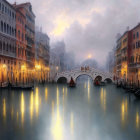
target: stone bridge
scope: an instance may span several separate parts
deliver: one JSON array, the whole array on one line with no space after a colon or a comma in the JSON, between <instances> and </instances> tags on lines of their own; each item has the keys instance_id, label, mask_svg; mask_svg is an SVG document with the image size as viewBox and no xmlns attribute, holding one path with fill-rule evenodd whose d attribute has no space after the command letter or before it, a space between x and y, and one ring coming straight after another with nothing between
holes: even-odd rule
<instances>
[{"instance_id":1,"label":"stone bridge","mask_svg":"<svg viewBox=\"0 0 140 140\"><path fill-rule=\"evenodd\" d=\"M65 78L68 84L70 82L71 78L71 76L76 84L76 82L77 78L82 75L87 75L92 78L93 81L97 78L99 77L101 81L110 80L113 82L113 74L105 72L102 71L94 68L91 68L87 70L75 69L77 70L68 71L57 73L56 77L55 78L55 82L59 82L57 81L61 78Z\"/></svg>"}]
</instances>

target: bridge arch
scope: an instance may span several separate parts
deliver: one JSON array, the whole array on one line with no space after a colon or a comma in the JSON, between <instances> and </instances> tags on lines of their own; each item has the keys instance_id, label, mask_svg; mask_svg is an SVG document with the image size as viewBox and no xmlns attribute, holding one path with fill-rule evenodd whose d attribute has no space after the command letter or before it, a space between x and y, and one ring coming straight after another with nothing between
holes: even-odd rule
<instances>
[{"instance_id":1,"label":"bridge arch","mask_svg":"<svg viewBox=\"0 0 140 140\"><path fill-rule=\"evenodd\" d=\"M97 81L102 81L103 77L104 76L98 75L96 77L95 75L94 81L99 80Z\"/></svg>"},{"instance_id":2,"label":"bridge arch","mask_svg":"<svg viewBox=\"0 0 140 140\"><path fill-rule=\"evenodd\" d=\"M75 83L79 77L83 75L85 75L91 78L93 82L93 78L91 74L86 73L82 73L77 75L76 76L74 79Z\"/></svg>"},{"instance_id":3,"label":"bridge arch","mask_svg":"<svg viewBox=\"0 0 140 140\"><path fill-rule=\"evenodd\" d=\"M68 81L68 79L64 76L62 76L58 78L56 82L59 83L67 83Z\"/></svg>"},{"instance_id":4,"label":"bridge arch","mask_svg":"<svg viewBox=\"0 0 140 140\"><path fill-rule=\"evenodd\" d=\"M108 83L112 83L113 82L111 78L107 78L103 81L106 81Z\"/></svg>"}]
</instances>

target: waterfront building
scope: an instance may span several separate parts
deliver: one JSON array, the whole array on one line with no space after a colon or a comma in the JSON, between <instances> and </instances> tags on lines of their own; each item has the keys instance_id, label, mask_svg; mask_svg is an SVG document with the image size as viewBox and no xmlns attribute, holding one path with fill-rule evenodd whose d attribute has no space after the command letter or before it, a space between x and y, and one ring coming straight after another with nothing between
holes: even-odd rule
<instances>
[{"instance_id":1,"label":"waterfront building","mask_svg":"<svg viewBox=\"0 0 140 140\"><path fill-rule=\"evenodd\" d=\"M36 30L35 41L35 46L36 50L35 53L36 51L35 55L36 53L35 58L35 74L36 72L35 77L36 81L40 82L44 82L49 81L50 77L50 69L49 65L50 55L50 39L47 34L43 33L41 32L43 31L40 31Z\"/></svg>"},{"instance_id":2,"label":"waterfront building","mask_svg":"<svg viewBox=\"0 0 140 140\"><path fill-rule=\"evenodd\" d=\"M25 3L19 4L17 6L16 2L13 6L15 7L16 11L17 18L16 20L16 24L17 34L16 32L17 38L17 44L16 42L17 48L17 57L18 69L20 73L19 75L18 73L18 81L24 83L29 83L33 81L33 77L35 65L35 16L32 10L32 6L31 3L27 2L29 3Z\"/></svg>"},{"instance_id":3,"label":"waterfront building","mask_svg":"<svg viewBox=\"0 0 140 140\"><path fill-rule=\"evenodd\" d=\"M137 25L137 26L132 29L132 38L131 57L129 66L130 76L131 81L137 85L139 85L140 77L140 24Z\"/></svg>"},{"instance_id":4,"label":"waterfront building","mask_svg":"<svg viewBox=\"0 0 140 140\"><path fill-rule=\"evenodd\" d=\"M122 80L130 84L137 86L139 86L140 76L140 49L139 51L140 45L140 35L139 37L140 31L140 24L137 25L137 26L132 29L125 32L117 41L117 46L115 52L115 61L114 72L117 78L118 79Z\"/></svg>"},{"instance_id":5,"label":"waterfront building","mask_svg":"<svg viewBox=\"0 0 140 140\"><path fill-rule=\"evenodd\" d=\"M26 73L22 72L23 70L23 66L26 65L26 52L25 54L26 48L25 32L25 28L26 18L23 13L19 10L19 8L15 6L16 14L16 56L17 62L16 60L17 65L16 70L16 78L15 82L14 80L15 84L19 83L23 83L27 82L25 81L27 76Z\"/></svg>"},{"instance_id":6,"label":"waterfront building","mask_svg":"<svg viewBox=\"0 0 140 140\"><path fill-rule=\"evenodd\" d=\"M131 31L126 31L117 41L117 45L115 53L116 60L115 63L116 76L120 79L126 81L130 80L129 77L130 79L129 74L130 74L129 71L128 64L131 62L129 62L131 55Z\"/></svg>"},{"instance_id":7,"label":"waterfront building","mask_svg":"<svg viewBox=\"0 0 140 140\"><path fill-rule=\"evenodd\" d=\"M13 6L6 1L7 0L4 0L0 1L0 83L7 82L12 82L14 80L15 76L15 71L14 71L16 67L16 12Z\"/></svg>"}]
</instances>

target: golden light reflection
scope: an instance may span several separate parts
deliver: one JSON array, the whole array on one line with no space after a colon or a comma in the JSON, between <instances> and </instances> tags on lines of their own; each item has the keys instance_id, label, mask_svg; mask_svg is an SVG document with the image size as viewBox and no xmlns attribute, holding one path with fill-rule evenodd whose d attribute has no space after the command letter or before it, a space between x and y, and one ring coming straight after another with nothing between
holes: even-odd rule
<instances>
[{"instance_id":1,"label":"golden light reflection","mask_svg":"<svg viewBox=\"0 0 140 140\"><path fill-rule=\"evenodd\" d=\"M64 103L65 97L64 94L65 96L64 92L65 94L64 89L63 87L63 122L64 120Z\"/></svg>"},{"instance_id":2,"label":"golden light reflection","mask_svg":"<svg viewBox=\"0 0 140 140\"><path fill-rule=\"evenodd\" d=\"M33 92L31 92L30 99L30 119L32 123L34 109L34 99Z\"/></svg>"},{"instance_id":3,"label":"golden light reflection","mask_svg":"<svg viewBox=\"0 0 140 140\"><path fill-rule=\"evenodd\" d=\"M62 140L63 138L63 128L62 119L59 112L58 111L55 119L55 116L52 123L53 123L51 130L54 140Z\"/></svg>"},{"instance_id":4,"label":"golden light reflection","mask_svg":"<svg viewBox=\"0 0 140 140\"><path fill-rule=\"evenodd\" d=\"M86 88L86 81L84 84L84 88Z\"/></svg>"},{"instance_id":5,"label":"golden light reflection","mask_svg":"<svg viewBox=\"0 0 140 140\"><path fill-rule=\"evenodd\" d=\"M106 90L102 88L101 89L100 98L101 102L101 106L105 113L106 109Z\"/></svg>"},{"instance_id":6,"label":"golden light reflection","mask_svg":"<svg viewBox=\"0 0 140 140\"><path fill-rule=\"evenodd\" d=\"M71 135L73 135L74 131L74 121L73 117L74 119L73 114L71 111L71 114L70 125Z\"/></svg>"},{"instance_id":7,"label":"golden light reflection","mask_svg":"<svg viewBox=\"0 0 140 140\"><path fill-rule=\"evenodd\" d=\"M88 86L87 84L88 89L87 87L88 93L88 103L90 100L90 83L88 79Z\"/></svg>"},{"instance_id":8,"label":"golden light reflection","mask_svg":"<svg viewBox=\"0 0 140 140\"><path fill-rule=\"evenodd\" d=\"M39 96L38 87L36 87L35 98L35 107L36 113L36 117L38 117L39 109Z\"/></svg>"},{"instance_id":9,"label":"golden light reflection","mask_svg":"<svg viewBox=\"0 0 140 140\"><path fill-rule=\"evenodd\" d=\"M22 91L21 98L21 119L22 125L24 122L24 118L25 106L24 95Z\"/></svg>"},{"instance_id":10,"label":"golden light reflection","mask_svg":"<svg viewBox=\"0 0 140 140\"><path fill-rule=\"evenodd\" d=\"M66 98L67 96L67 86L66 88Z\"/></svg>"},{"instance_id":11,"label":"golden light reflection","mask_svg":"<svg viewBox=\"0 0 140 140\"><path fill-rule=\"evenodd\" d=\"M125 101L124 99L121 105L121 117L122 125L124 125L126 121L127 117L128 109L128 103L126 98Z\"/></svg>"},{"instance_id":12,"label":"golden light reflection","mask_svg":"<svg viewBox=\"0 0 140 140\"><path fill-rule=\"evenodd\" d=\"M57 97L57 111L59 111L59 90L57 86L56 99Z\"/></svg>"},{"instance_id":13,"label":"golden light reflection","mask_svg":"<svg viewBox=\"0 0 140 140\"><path fill-rule=\"evenodd\" d=\"M59 111L59 90L57 86L56 96L57 100L57 110L56 115L53 115L52 121L52 125L51 130L54 140L62 140L63 138L63 123L62 118ZM54 110L53 107L54 109L54 104L52 101L52 110Z\"/></svg>"},{"instance_id":14,"label":"golden light reflection","mask_svg":"<svg viewBox=\"0 0 140 140\"><path fill-rule=\"evenodd\" d=\"M138 111L136 113L136 128L139 129L140 121L140 117Z\"/></svg>"},{"instance_id":15,"label":"golden light reflection","mask_svg":"<svg viewBox=\"0 0 140 140\"><path fill-rule=\"evenodd\" d=\"M46 86L45 91L45 101L47 101L48 95L48 90Z\"/></svg>"},{"instance_id":16,"label":"golden light reflection","mask_svg":"<svg viewBox=\"0 0 140 140\"><path fill-rule=\"evenodd\" d=\"M3 102L3 118L5 122L6 119L6 101L4 97Z\"/></svg>"}]
</instances>

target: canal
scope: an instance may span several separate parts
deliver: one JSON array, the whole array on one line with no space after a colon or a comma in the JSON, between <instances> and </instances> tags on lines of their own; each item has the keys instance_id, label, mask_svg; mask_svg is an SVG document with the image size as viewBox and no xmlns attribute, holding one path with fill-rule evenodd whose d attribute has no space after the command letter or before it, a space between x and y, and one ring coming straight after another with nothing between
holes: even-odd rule
<instances>
[{"instance_id":1,"label":"canal","mask_svg":"<svg viewBox=\"0 0 140 140\"><path fill-rule=\"evenodd\" d=\"M118 89L112 84L100 87L95 87L90 79L81 82L77 82L76 88L70 88L63 84L52 84L40 85L35 87L34 91L6 90L0 90L0 140L65 140L113 140L140 140L140 100L137 99L131 94L126 93L123 89Z\"/></svg>"}]
</instances>

